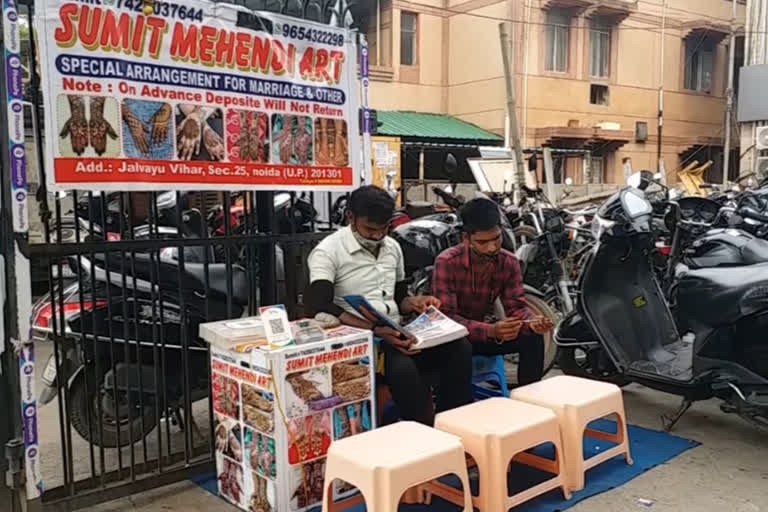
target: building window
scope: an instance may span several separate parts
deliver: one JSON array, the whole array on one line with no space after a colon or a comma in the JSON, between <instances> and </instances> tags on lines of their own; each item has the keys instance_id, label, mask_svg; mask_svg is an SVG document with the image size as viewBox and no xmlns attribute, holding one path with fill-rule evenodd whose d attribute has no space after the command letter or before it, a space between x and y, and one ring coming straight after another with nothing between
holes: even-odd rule
<instances>
[{"instance_id":1,"label":"building window","mask_svg":"<svg viewBox=\"0 0 768 512\"><path fill-rule=\"evenodd\" d=\"M563 10L554 9L547 12L546 43L546 58L545 67L547 71L564 72L568 71L568 48L569 44L570 16Z\"/></svg>"},{"instance_id":2,"label":"building window","mask_svg":"<svg viewBox=\"0 0 768 512\"><path fill-rule=\"evenodd\" d=\"M590 32L589 36L590 54L590 76L598 78L608 78L610 73L611 37L611 27L600 18L590 20Z\"/></svg>"},{"instance_id":3,"label":"building window","mask_svg":"<svg viewBox=\"0 0 768 512\"><path fill-rule=\"evenodd\" d=\"M417 13L401 12L400 44L401 48L400 55L400 61L401 65L407 65L411 66L417 64Z\"/></svg>"},{"instance_id":4,"label":"building window","mask_svg":"<svg viewBox=\"0 0 768 512\"><path fill-rule=\"evenodd\" d=\"M608 97L609 99L609 90L608 86L600 84L590 84L590 103L594 105L609 105Z\"/></svg>"},{"instance_id":5,"label":"building window","mask_svg":"<svg viewBox=\"0 0 768 512\"><path fill-rule=\"evenodd\" d=\"M684 85L685 89L701 92L711 92L714 54L714 46L711 40L710 40L704 35L697 37L690 37L686 39L685 46L685 56Z\"/></svg>"},{"instance_id":6,"label":"building window","mask_svg":"<svg viewBox=\"0 0 768 512\"><path fill-rule=\"evenodd\" d=\"M584 162L585 178L585 182L589 184L600 184L605 182L604 169L604 157L592 156L589 158L585 158Z\"/></svg>"}]
</instances>

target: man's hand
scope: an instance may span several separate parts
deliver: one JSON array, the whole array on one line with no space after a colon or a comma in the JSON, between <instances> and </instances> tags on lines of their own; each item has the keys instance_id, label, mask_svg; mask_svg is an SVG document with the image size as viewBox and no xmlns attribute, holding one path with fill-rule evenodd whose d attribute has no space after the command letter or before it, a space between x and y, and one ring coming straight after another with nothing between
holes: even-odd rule
<instances>
[{"instance_id":1,"label":"man's hand","mask_svg":"<svg viewBox=\"0 0 768 512\"><path fill-rule=\"evenodd\" d=\"M105 97L92 97L89 99L90 107L89 136L91 145L94 149L97 155L101 156L105 153L107 142L106 138L108 134L111 139L117 139L118 136L111 124L105 119L103 114L105 101Z\"/></svg>"},{"instance_id":2,"label":"man's hand","mask_svg":"<svg viewBox=\"0 0 768 512\"><path fill-rule=\"evenodd\" d=\"M374 326L374 322L364 319L358 316L345 311L339 316L339 320L342 324L362 329L372 330Z\"/></svg>"},{"instance_id":3,"label":"man's hand","mask_svg":"<svg viewBox=\"0 0 768 512\"><path fill-rule=\"evenodd\" d=\"M374 326L379 322L379 318L374 312L369 310L366 306L362 305L360 307L360 312L364 318Z\"/></svg>"},{"instance_id":4,"label":"man's hand","mask_svg":"<svg viewBox=\"0 0 768 512\"><path fill-rule=\"evenodd\" d=\"M137 149L144 155L148 155L150 151L150 144L147 137L151 130L146 126L135 112L129 107L127 103L123 102L121 105L122 116L128 127Z\"/></svg>"},{"instance_id":5,"label":"man's hand","mask_svg":"<svg viewBox=\"0 0 768 512\"><path fill-rule=\"evenodd\" d=\"M223 138L207 123L204 123L203 134L203 143L210 157L214 160L223 160L225 151Z\"/></svg>"},{"instance_id":6,"label":"man's hand","mask_svg":"<svg viewBox=\"0 0 768 512\"><path fill-rule=\"evenodd\" d=\"M177 128L177 149L178 157L183 160L191 160L193 155L198 155L200 151L201 133L202 126L201 113L200 109L196 108L184 118Z\"/></svg>"},{"instance_id":7,"label":"man's hand","mask_svg":"<svg viewBox=\"0 0 768 512\"><path fill-rule=\"evenodd\" d=\"M403 301L400 308L402 313L407 314L415 312L418 313L422 313L428 309L431 306L439 309L441 305L440 300L432 296L412 296L410 297L406 297Z\"/></svg>"},{"instance_id":8,"label":"man's hand","mask_svg":"<svg viewBox=\"0 0 768 512\"><path fill-rule=\"evenodd\" d=\"M89 125L85 115L85 106L83 96L73 95L68 95L68 99L70 107L70 117L66 122L59 135L62 139L70 136L71 144L74 153L79 156L83 154L88 144L88 131Z\"/></svg>"},{"instance_id":9,"label":"man's hand","mask_svg":"<svg viewBox=\"0 0 768 512\"><path fill-rule=\"evenodd\" d=\"M382 339L391 346L397 350L407 355L411 355L419 353L419 350L411 350L410 347L417 341L413 338L405 339L401 337L399 332L389 327L382 327L384 326L374 328L374 334Z\"/></svg>"},{"instance_id":10,"label":"man's hand","mask_svg":"<svg viewBox=\"0 0 768 512\"><path fill-rule=\"evenodd\" d=\"M507 341L516 339L523 324L522 320L514 317L508 319L502 320L494 324L493 334L497 340Z\"/></svg>"},{"instance_id":11,"label":"man's hand","mask_svg":"<svg viewBox=\"0 0 768 512\"><path fill-rule=\"evenodd\" d=\"M163 103L157 111L152 116L149 121L149 122L152 127L151 139L153 144L160 144L166 141L169 130L171 124L172 108L169 103Z\"/></svg>"},{"instance_id":12,"label":"man's hand","mask_svg":"<svg viewBox=\"0 0 768 512\"><path fill-rule=\"evenodd\" d=\"M553 327L553 323L549 317L543 316L537 316L532 318L529 324L532 331L537 334L542 335L549 332Z\"/></svg>"}]
</instances>

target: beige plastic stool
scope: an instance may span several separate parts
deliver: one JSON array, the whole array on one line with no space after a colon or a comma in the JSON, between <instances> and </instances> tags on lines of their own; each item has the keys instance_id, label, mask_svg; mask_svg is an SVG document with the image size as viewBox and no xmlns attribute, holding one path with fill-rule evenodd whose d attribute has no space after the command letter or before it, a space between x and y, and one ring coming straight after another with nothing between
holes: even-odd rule
<instances>
[{"instance_id":1,"label":"beige plastic stool","mask_svg":"<svg viewBox=\"0 0 768 512\"><path fill-rule=\"evenodd\" d=\"M504 512L510 508L559 487L567 500L571 496L561 464L562 457L561 435L556 415L549 409L505 398L498 397L488 399L438 414L435 421L436 428L456 435L460 437L468 454L477 462L480 481L479 497L473 498L473 505L483 512ZM512 460L547 471L555 476L548 480L512 496L508 496L508 468ZM439 482L432 482L421 487L429 494L434 494L456 503L455 489ZM524 451L547 442L553 443L555 450L555 461L524 452Z\"/></svg>"},{"instance_id":2,"label":"beige plastic stool","mask_svg":"<svg viewBox=\"0 0 768 512\"><path fill-rule=\"evenodd\" d=\"M513 390L509 396L514 399L549 408L557 415L563 437L564 457L569 487L574 491L583 489L585 471L622 453L627 463L632 465L622 393L620 388L612 384L569 376L559 376ZM618 444L616 446L586 460L583 457L583 441L584 435ZM612 414L617 416L617 435L585 428L592 421Z\"/></svg>"},{"instance_id":3,"label":"beige plastic stool","mask_svg":"<svg viewBox=\"0 0 768 512\"><path fill-rule=\"evenodd\" d=\"M341 509L333 503L332 486L334 479L340 479L358 488L366 502L367 512L396 512L402 495L412 487L448 474L458 475L466 492L463 504L465 512L472 512L472 506L463 445L458 437L414 422L401 422L333 442L328 451L324 485L323 512L332 512ZM346 499L343 507L347 507L351 504Z\"/></svg>"}]
</instances>

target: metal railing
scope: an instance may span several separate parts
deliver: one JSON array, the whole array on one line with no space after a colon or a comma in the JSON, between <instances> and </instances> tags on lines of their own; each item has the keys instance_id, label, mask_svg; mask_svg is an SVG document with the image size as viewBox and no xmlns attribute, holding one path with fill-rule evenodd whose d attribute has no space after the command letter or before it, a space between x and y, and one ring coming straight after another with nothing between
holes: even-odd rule
<instances>
[{"instance_id":1,"label":"metal railing","mask_svg":"<svg viewBox=\"0 0 768 512\"><path fill-rule=\"evenodd\" d=\"M181 479L210 468L214 462L212 440L213 418L210 400L210 371L207 347L197 336L200 323L254 314L260 305L284 302L292 317L302 315L302 292L307 283L305 264L308 251L325 235L313 222L287 233L276 233L271 193L245 193L236 207L232 193L220 194L223 205L209 212L208 192L193 193L202 209L175 207L178 236L160 222L167 219L157 193L149 194L146 222L138 225L136 206L140 193L88 194L72 192L74 219L60 208L63 198L56 197L51 217L44 223L45 243L30 246L31 261L47 270L46 292L33 308L38 357L50 353L52 358L45 372L55 372L52 402L39 408L38 423L44 485L43 504L49 509L80 508ZM81 215L85 203L93 215L97 204L109 205L85 221ZM198 234L190 231L200 218L207 220ZM110 215L114 218L112 235L103 232ZM179 206L188 194L174 193ZM215 230L216 218L224 225ZM293 211L295 200L286 209Z\"/></svg>"},{"instance_id":2,"label":"metal railing","mask_svg":"<svg viewBox=\"0 0 768 512\"><path fill-rule=\"evenodd\" d=\"M38 366L37 381L42 400L38 402L37 425L43 493L41 505L46 511L79 509L184 479L214 467L213 417L210 394L210 365L207 348L197 336L200 323L254 314L260 305L284 303L293 318L302 314L302 293L307 281L306 255L333 227L310 216L297 223L307 203L331 216L331 194L292 195L277 209L273 192L84 192L75 190L54 195L46 192L42 148L43 136L39 69L33 31L29 29L24 98L29 111L27 159L38 166L39 243L13 239L7 205L2 213L2 255L13 255L14 243L22 247L41 281L31 283L36 304L33 308ZM327 23L332 19L342 23L352 3L333 0L238 0L233 3ZM18 370L18 360L6 338L6 352L2 355L3 376ZM19 11L30 27L35 15L33 0L20 0ZM20 421L9 421L10 438L21 438ZM4 175L2 182L5 200L9 189ZM20 411L17 398L10 405L12 411ZM17 379L8 389L18 394Z\"/></svg>"}]
</instances>

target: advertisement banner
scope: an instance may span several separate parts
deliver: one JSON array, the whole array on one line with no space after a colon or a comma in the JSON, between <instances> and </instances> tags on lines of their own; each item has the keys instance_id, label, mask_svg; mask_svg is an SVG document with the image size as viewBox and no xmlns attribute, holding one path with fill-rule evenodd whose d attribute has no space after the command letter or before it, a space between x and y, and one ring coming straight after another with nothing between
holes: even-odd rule
<instances>
[{"instance_id":1,"label":"advertisement banner","mask_svg":"<svg viewBox=\"0 0 768 512\"><path fill-rule=\"evenodd\" d=\"M106 0L96 3L37 0L44 97L46 138L50 187L57 190L72 189L113 190L226 189L343 191L353 189L359 180L358 96L356 43L348 30L226 4L188 0L179 3L159 1L146 11L140 0Z\"/></svg>"}]
</instances>

